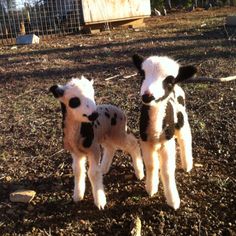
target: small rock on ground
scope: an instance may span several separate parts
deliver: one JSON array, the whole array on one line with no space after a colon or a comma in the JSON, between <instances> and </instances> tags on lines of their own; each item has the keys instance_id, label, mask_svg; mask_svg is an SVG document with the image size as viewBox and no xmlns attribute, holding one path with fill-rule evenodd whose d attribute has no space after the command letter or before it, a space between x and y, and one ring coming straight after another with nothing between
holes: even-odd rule
<instances>
[{"instance_id":1,"label":"small rock on ground","mask_svg":"<svg viewBox=\"0 0 236 236\"><path fill-rule=\"evenodd\" d=\"M36 192L32 190L18 190L10 194L10 201L15 202L29 203L34 198L36 194Z\"/></svg>"}]
</instances>

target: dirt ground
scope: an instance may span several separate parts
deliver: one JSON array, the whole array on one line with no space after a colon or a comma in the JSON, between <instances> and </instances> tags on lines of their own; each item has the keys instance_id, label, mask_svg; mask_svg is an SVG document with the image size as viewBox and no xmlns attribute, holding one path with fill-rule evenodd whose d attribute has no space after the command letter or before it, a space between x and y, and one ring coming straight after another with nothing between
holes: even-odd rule
<instances>
[{"instance_id":1,"label":"dirt ground","mask_svg":"<svg viewBox=\"0 0 236 236\"><path fill-rule=\"evenodd\" d=\"M132 132L139 138L138 123L140 105L139 90L140 83L137 77L125 77L136 73L130 57L137 52L145 56L154 55L168 55L183 64L197 65L199 77L219 78L236 74L236 42L227 39L223 26L227 14L236 13L235 7L205 11L183 12L175 12L165 17L154 17L146 19L146 27L138 29L115 29L110 32L106 31L95 35L80 35L55 38L38 45L13 47L9 46L0 46L0 229L1 235L130 235L133 219L138 216L142 225L142 235L236 235L236 181L235 177L236 129L236 95L235 88L236 82L183 84L187 99L187 106L193 137L194 168L189 174L181 170L178 162L176 173L177 185L181 199L181 207L176 212L166 205L161 183L158 194L151 198L145 193L144 182L136 180L129 157L121 152L117 152L110 171L103 179L108 203L104 211L99 211L94 205L89 181L87 180L85 199L76 205L72 200L73 180L70 154L63 151L60 107L58 103L48 91L49 87L57 83L64 83L74 76L84 75L95 80L96 99L97 103L109 103L117 105L124 109L128 117L128 124ZM30 204L12 203L8 197L11 192L22 188L35 190L37 194Z\"/></svg>"}]
</instances>

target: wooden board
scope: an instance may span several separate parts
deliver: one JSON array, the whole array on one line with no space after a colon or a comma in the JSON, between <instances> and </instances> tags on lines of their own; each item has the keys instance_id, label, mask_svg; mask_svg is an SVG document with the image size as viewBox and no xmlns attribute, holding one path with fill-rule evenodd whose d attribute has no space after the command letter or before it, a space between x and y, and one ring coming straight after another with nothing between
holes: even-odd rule
<instances>
[{"instance_id":1,"label":"wooden board","mask_svg":"<svg viewBox=\"0 0 236 236\"><path fill-rule=\"evenodd\" d=\"M145 26L144 19L142 18L140 19L132 19L122 20L110 22L109 22L108 26L106 23L100 23L88 24L83 26L83 30L82 31L87 34L88 33L95 34L100 32L106 30L109 25L109 27L110 30L116 28L138 28L143 27Z\"/></svg>"},{"instance_id":2,"label":"wooden board","mask_svg":"<svg viewBox=\"0 0 236 236\"><path fill-rule=\"evenodd\" d=\"M82 0L82 6L84 21L85 24L89 24L115 21L128 19L135 18L140 18L150 16L151 14L150 0L98 0L100 1L94 0Z\"/></svg>"}]
</instances>

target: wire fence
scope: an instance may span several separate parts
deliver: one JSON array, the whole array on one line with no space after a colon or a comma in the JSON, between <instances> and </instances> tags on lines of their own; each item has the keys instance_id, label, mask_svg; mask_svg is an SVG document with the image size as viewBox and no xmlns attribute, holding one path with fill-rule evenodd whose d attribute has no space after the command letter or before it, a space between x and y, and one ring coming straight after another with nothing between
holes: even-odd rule
<instances>
[{"instance_id":1,"label":"wire fence","mask_svg":"<svg viewBox=\"0 0 236 236\"><path fill-rule=\"evenodd\" d=\"M1 0L0 5L0 43L5 44L10 44L14 43L17 36L21 35L30 34L34 34L42 38L49 37L54 35L71 33L80 32L83 23L82 10L82 5L81 0L12 0Z\"/></svg>"},{"instance_id":2,"label":"wire fence","mask_svg":"<svg viewBox=\"0 0 236 236\"><path fill-rule=\"evenodd\" d=\"M235 26L231 26L226 24L225 23L224 28L226 36L229 41L233 41L236 42L236 24Z\"/></svg>"},{"instance_id":3,"label":"wire fence","mask_svg":"<svg viewBox=\"0 0 236 236\"><path fill-rule=\"evenodd\" d=\"M91 20L101 15L103 20L109 27L106 15L110 15L111 11L116 5L120 6L121 0L116 0L108 1L110 5L105 1L92 1L93 5L83 15L82 4L82 0L0 0L0 44L15 44L18 36L29 34L34 34L43 39L57 35L63 35L71 33L78 33L85 28L84 15ZM132 9L136 9L136 4L142 1L143 5L150 0L142 0L136 1L126 0L131 3L127 9L121 9L125 12L127 12L127 17L131 14ZM225 31L229 40L235 40L235 26L229 27L225 25ZM140 11L140 15L150 15L141 9ZM112 11L112 16L119 18L119 14ZM91 15L91 9L95 9L94 15ZM100 3L103 2L103 5Z\"/></svg>"}]
</instances>

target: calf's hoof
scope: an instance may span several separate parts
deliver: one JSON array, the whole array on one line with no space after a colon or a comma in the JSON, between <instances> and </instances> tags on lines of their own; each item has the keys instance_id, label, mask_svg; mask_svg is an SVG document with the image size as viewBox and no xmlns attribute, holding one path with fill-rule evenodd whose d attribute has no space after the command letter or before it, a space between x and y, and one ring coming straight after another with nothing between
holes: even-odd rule
<instances>
[{"instance_id":1,"label":"calf's hoof","mask_svg":"<svg viewBox=\"0 0 236 236\"><path fill-rule=\"evenodd\" d=\"M104 191L100 190L98 190L96 196L94 200L95 205L97 206L99 210L103 210L106 204L106 197Z\"/></svg>"},{"instance_id":2,"label":"calf's hoof","mask_svg":"<svg viewBox=\"0 0 236 236\"><path fill-rule=\"evenodd\" d=\"M82 200L83 200L84 196L83 194L74 193L73 196L73 201L76 203Z\"/></svg>"},{"instance_id":3,"label":"calf's hoof","mask_svg":"<svg viewBox=\"0 0 236 236\"><path fill-rule=\"evenodd\" d=\"M170 202L171 201L167 201L167 204L175 210L177 210L180 206L180 199L178 199L180 198L176 199Z\"/></svg>"}]
</instances>

